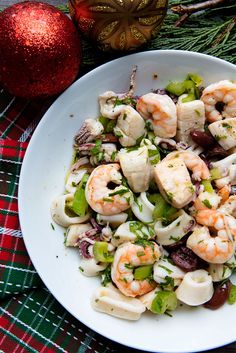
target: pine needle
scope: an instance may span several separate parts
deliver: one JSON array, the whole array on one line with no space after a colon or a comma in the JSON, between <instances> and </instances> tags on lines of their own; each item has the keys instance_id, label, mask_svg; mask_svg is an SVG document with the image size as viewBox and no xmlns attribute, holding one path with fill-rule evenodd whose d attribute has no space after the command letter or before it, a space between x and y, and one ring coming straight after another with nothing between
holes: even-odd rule
<instances>
[{"instance_id":1,"label":"pine needle","mask_svg":"<svg viewBox=\"0 0 236 353\"><path fill-rule=\"evenodd\" d=\"M180 27L175 27L175 23L180 17L174 14L169 11L158 36L143 47L138 49L137 52L142 50L165 49L176 49L194 51L209 54L226 60L236 64L236 25L234 25L234 18L228 14L236 13L236 6L234 0L228 0L225 6L219 6L218 8L202 11L188 18L186 22ZM83 56L82 72L81 73L110 60L127 54L127 52L111 53L104 53L98 50L95 51L92 43L85 38L82 38ZM180 4L185 5L201 3L204 0L169 0L169 8ZM68 6L59 6L62 11L68 13ZM222 15L226 13L228 15Z\"/></svg>"}]
</instances>

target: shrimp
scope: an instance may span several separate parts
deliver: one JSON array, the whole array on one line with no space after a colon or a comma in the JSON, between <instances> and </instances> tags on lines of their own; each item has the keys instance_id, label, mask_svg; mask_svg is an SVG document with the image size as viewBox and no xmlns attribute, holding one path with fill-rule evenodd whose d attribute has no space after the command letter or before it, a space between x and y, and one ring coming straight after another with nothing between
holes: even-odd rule
<instances>
[{"instance_id":1,"label":"shrimp","mask_svg":"<svg viewBox=\"0 0 236 353\"><path fill-rule=\"evenodd\" d=\"M176 135L177 125L177 116L176 107L174 103L170 97L166 95L162 95L153 93L149 93L140 97L137 103L136 107L137 111L141 114L144 119L150 119L152 124L155 135L160 137L167 138L173 137Z\"/></svg>"},{"instance_id":2,"label":"shrimp","mask_svg":"<svg viewBox=\"0 0 236 353\"><path fill-rule=\"evenodd\" d=\"M94 211L103 215L113 215L118 214L130 207L129 201L128 201L131 196L131 193L129 189L121 184L122 180L122 175L118 171L120 168L120 164L113 164L105 165L101 165L94 169L89 178L86 184L85 194L87 202ZM111 182L119 185L114 189L109 189L107 185Z\"/></svg>"},{"instance_id":3,"label":"shrimp","mask_svg":"<svg viewBox=\"0 0 236 353\"><path fill-rule=\"evenodd\" d=\"M210 173L208 168L205 162L197 155L194 152L190 151L175 151L170 153L162 160L169 160L175 158L181 158L184 162L187 168L191 170L193 174L192 175L193 179L200 181L202 179L207 179L210 177Z\"/></svg>"},{"instance_id":4,"label":"shrimp","mask_svg":"<svg viewBox=\"0 0 236 353\"><path fill-rule=\"evenodd\" d=\"M134 297L142 295L147 293L151 291L155 286L153 282L147 279L139 280L135 280L133 273L133 268L144 265L151 265L158 260L161 254L158 246L155 242L150 242L150 245L144 245L146 246L130 243L132 242L128 242L123 245L119 247L115 253L114 260L112 265L111 274L113 282L117 285L118 289L125 295L130 297Z\"/></svg>"},{"instance_id":5,"label":"shrimp","mask_svg":"<svg viewBox=\"0 0 236 353\"><path fill-rule=\"evenodd\" d=\"M209 122L214 122L220 120L224 118L234 118L236 115L236 84L227 80L223 80L212 84L206 87L203 91L201 98L205 106L205 111L206 117Z\"/></svg>"},{"instance_id":6,"label":"shrimp","mask_svg":"<svg viewBox=\"0 0 236 353\"><path fill-rule=\"evenodd\" d=\"M230 196L230 192L231 188L229 184L228 184L226 185L225 185L221 188L218 190L218 194L221 198L221 203L224 203L228 200Z\"/></svg>"},{"instance_id":7,"label":"shrimp","mask_svg":"<svg viewBox=\"0 0 236 353\"><path fill-rule=\"evenodd\" d=\"M187 241L187 246L196 254L201 258L209 263L216 263L220 264L224 263L230 259L233 255L235 250L236 230L236 220L232 217L225 214L217 210L209 210L200 210L196 215L196 219L197 223L203 225L203 227L196 227L193 233L189 237ZM216 235L211 235L209 230L216 232Z\"/></svg>"}]
</instances>

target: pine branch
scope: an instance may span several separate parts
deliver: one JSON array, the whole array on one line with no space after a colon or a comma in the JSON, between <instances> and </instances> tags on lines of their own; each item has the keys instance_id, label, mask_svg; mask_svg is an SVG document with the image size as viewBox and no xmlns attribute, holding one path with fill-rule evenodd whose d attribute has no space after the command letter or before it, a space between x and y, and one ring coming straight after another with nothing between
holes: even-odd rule
<instances>
[{"instance_id":1,"label":"pine branch","mask_svg":"<svg viewBox=\"0 0 236 353\"><path fill-rule=\"evenodd\" d=\"M227 2L227 0L208 0L203 2L189 5L182 5L182 4L171 7L172 12L178 14L182 15L186 14L190 14L203 10L216 7Z\"/></svg>"},{"instance_id":2,"label":"pine branch","mask_svg":"<svg viewBox=\"0 0 236 353\"><path fill-rule=\"evenodd\" d=\"M226 5L232 2L230 1L232 0L208 0L206 1L197 3L189 4L190 5L179 4L172 6L171 9L173 13L181 15L179 19L176 21L175 26L177 27L182 26L191 15L192 14L201 11L209 9L215 8L221 5Z\"/></svg>"},{"instance_id":3,"label":"pine branch","mask_svg":"<svg viewBox=\"0 0 236 353\"><path fill-rule=\"evenodd\" d=\"M236 16L234 16L222 33L218 36L212 46L213 48L217 46L222 40L222 39L226 38L226 40L229 36L231 31L235 25L236 23Z\"/></svg>"}]
</instances>

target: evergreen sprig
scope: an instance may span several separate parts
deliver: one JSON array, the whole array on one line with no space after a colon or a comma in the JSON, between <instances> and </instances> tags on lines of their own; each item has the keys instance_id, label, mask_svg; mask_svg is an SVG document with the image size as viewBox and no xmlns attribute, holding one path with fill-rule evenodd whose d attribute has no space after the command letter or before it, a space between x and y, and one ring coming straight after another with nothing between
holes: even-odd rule
<instances>
[{"instance_id":1,"label":"evergreen sprig","mask_svg":"<svg viewBox=\"0 0 236 353\"><path fill-rule=\"evenodd\" d=\"M230 15L236 12L236 5L234 0L226 0L226 5L216 8L203 11L193 15L179 28L174 25L180 16L174 14L169 10L160 32L156 38L151 41L145 46L138 50L169 49L177 49L193 51L209 54L226 60L236 64L236 25L230 23L235 19ZM98 51L95 53L93 44L85 38L82 38L83 58L82 73L107 61L128 53L105 53ZM202 2L204 0L169 0L169 9L174 5L188 5ZM68 6L60 6L60 9L65 12L68 12Z\"/></svg>"}]
</instances>

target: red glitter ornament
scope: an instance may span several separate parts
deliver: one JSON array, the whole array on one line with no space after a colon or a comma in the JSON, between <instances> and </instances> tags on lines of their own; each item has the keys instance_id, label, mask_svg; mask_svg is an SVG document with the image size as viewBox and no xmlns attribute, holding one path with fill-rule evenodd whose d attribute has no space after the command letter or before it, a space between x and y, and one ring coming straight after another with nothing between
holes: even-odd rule
<instances>
[{"instance_id":1,"label":"red glitter ornament","mask_svg":"<svg viewBox=\"0 0 236 353\"><path fill-rule=\"evenodd\" d=\"M80 41L78 33L71 20L64 14L53 6L39 2L23 2L14 5L4 10L0 15L0 81L3 87L16 96L27 98L41 97L54 95L59 93L69 86L78 74L81 57Z\"/></svg>"}]
</instances>

